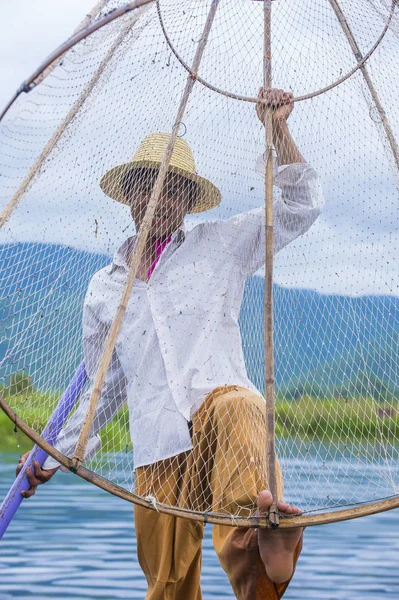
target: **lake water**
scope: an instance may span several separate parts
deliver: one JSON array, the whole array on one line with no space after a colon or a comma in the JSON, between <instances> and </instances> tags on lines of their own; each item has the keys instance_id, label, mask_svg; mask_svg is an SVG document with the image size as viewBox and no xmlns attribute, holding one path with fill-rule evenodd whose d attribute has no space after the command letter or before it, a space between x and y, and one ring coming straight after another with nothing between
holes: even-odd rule
<instances>
[{"instance_id":1,"label":"lake water","mask_svg":"<svg viewBox=\"0 0 399 600\"><path fill-rule=\"evenodd\" d=\"M146 586L137 561L132 505L110 495L72 475L58 473L48 485L42 487L33 499L25 501L0 544L0 599L27 598L62 600L91 600L144 599ZM295 577L283 600L364 600L399 599L399 510L350 522L311 528L306 531L304 548L299 561ZM234 599L226 577L219 565L211 544L211 526L207 525L204 543L202 583L204 600ZM1 475L0 480L0 500L4 497L12 481L17 455L0 454Z\"/></svg>"}]
</instances>

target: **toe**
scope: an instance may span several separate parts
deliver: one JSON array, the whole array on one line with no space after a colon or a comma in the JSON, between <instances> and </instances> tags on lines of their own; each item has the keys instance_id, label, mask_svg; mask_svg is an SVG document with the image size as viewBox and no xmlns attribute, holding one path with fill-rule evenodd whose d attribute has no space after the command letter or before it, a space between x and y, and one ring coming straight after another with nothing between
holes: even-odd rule
<instances>
[{"instance_id":1,"label":"toe","mask_svg":"<svg viewBox=\"0 0 399 600\"><path fill-rule=\"evenodd\" d=\"M257 505L259 510L259 514L266 514L268 511L273 502L273 498L271 493L267 490L264 490L260 492L260 493L257 500Z\"/></svg>"},{"instance_id":2,"label":"toe","mask_svg":"<svg viewBox=\"0 0 399 600\"><path fill-rule=\"evenodd\" d=\"M297 507L283 502L279 502L277 505L278 510L282 513L293 515L301 515L302 511Z\"/></svg>"}]
</instances>

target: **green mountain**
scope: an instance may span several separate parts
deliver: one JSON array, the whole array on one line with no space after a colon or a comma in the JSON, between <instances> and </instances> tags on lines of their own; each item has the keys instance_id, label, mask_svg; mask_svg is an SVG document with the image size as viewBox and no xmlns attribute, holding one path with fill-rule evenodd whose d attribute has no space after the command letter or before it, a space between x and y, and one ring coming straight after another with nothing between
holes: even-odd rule
<instances>
[{"instance_id":1,"label":"green mountain","mask_svg":"<svg viewBox=\"0 0 399 600\"><path fill-rule=\"evenodd\" d=\"M274 327L276 384L279 395L290 398L298 398L306 393L320 397L361 395L379 398L399 394L399 300L392 296L374 296L348 297L336 295L323 295L310 290L290 289L275 285L274 290ZM31 375L34 385L42 389L64 389L82 357L80 340L81 332L81 312L88 283L95 272L110 262L110 256L90 253L63 246L28 243L18 243L0 246L0 377L5 383L13 372L24 371ZM255 276L247 282L241 314L240 323L245 358L249 375L259 389L264 390L263 325L263 279Z\"/></svg>"}]
</instances>

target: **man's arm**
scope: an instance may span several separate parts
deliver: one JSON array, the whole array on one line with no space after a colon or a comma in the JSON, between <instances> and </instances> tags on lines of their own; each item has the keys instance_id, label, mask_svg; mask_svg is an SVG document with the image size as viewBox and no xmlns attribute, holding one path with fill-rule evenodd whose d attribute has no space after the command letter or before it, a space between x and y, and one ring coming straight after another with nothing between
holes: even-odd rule
<instances>
[{"instance_id":1,"label":"man's arm","mask_svg":"<svg viewBox=\"0 0 399 600\"><path fill-rule=\"evenodd\" d=\"M110 422L127 399L127 384L124 373L115 350L103 385L101 398L96 411L85 456L86 460L100 448L101 441L97 433ZM93 307L88 305L87 300L84 305L83 322L83 343L85 366L89 379L94 380L98 363L101 356L105 333L95 314ZM90 392L86 392L80 399L79 405L59 434L55 446L59 451L68 456L72 456L78 440L83 422L86 414L90 397ZM30 488L22 493L23 497L28 498L35 494L38 485L45 483L50 480L61 465L49 455L42 467L36 461L32 469L27 469L27 476ZM20 458L16 473L17 475L28 457L29 451ZM89 297L94 279L92 279L86 299Z\"/></svg>"},{"instance_id":2,"label":"man's arm","mask_svg":"<svg viewBox=\"0 0 399 600\"><path fill-rule=\"evenodd\" d=\"M117 354L114 350L103 385L101 396L95 415L85 456L86 460L99 450L101 443L98 433L112 420L127 398L127 382ZM96 375L99 362L102 355L104 341L107 332L97 318L92 306L85 303L83 313L83 344L85 367L89 378L92 382ZM87 411L91 394L89 390L82 396L78 407L59 434L55 447L64 454L71 457L74 452ZM51 457L47 457L42 469L51 469L59 464Z\"/></svg>"},{"instance_id":3,"label":"man's arm","mask_svg":"<svg viewBox=\"0 0 399 600\"><path fill-rule=\"evenodd\" d=\"M274 108L273 117L273 141L278 157L280 166L298 163L305 163L306 161L302 155L292 137L288 126L287 121L295 105L290 101L293 97L293 93L277 89L266 90L260 88L258 99L268 102L265 104L257 103L256 110L259 120L265 125L266 112L267 106Z\"/></svg>"},{"instance_id":4,"label":"man's arm","mask_svg":"<svg viewBox=\"0 0 399 600\"><path fill-rule=\"evenodd\" d=\"M95 416L85 457L87 459L100 449L101 443L98 432L109 423L126 400L126 382L115 351L103 386L101 398ZM86 392L81 399L78 407L59 434L54 447L68 457L73 455L87 410L91 392ZM36 460L31 468L27 469L27 478L31 488L20 493L25 499L34 495L38 485L48 482L59 468L67 470L49 455L41 468ZM31 452L28 452L20 457L16 472L17 476Z\"/></svg>"},{"instance_id":5,"label":"man's arm","mask_svg":"<svg viewBox=\"0 0 399 600\"><path fill-rule=\"evenodd\" d=\"M287 120L293 109L292 93L279 90L268 90L264 92L261 88L260 95L266 96L274 110L273 130L275 139L274 141L280 164L274 175L274 185L281 189L281 194L274 197L274 252L276 253L309 229L320 214L324 202L322 189L317 173L311 165L307 163L297 147L288 129ZM246 278L255 272L265 263L265 209L264 205L259 208L236 215L226 221L220 221L215 224L226 251L231 255ZM264 122L266 109L264 104L257 104L256 109L257 114L262 123Z\"/></svg>"}]
</instances>

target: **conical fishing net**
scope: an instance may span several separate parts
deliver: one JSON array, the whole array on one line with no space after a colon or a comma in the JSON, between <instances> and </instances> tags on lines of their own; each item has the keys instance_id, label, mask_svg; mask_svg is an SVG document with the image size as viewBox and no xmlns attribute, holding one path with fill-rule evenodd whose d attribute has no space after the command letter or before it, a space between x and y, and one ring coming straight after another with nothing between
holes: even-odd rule
<instances>
[{"instance_id":1,"label":"conical fishing net","mask_svg":"<svg viewBox=\"0 0 399 600\"><path fill-rule=\"evenodd\" d=\"M272 357L265 345L265 241L271 233L265 221L266 133L259 116L267 110L255 102L264 83L265 15L271 20L271 87L293 93L295 107L287 120L288 130L273 121L273 216L274 220L273 317L275 436L278 492L308 513L372 503L398 494L399 394L399 348L398 113L399 6L389 0L276 0L266 3L253 0L158 0L119 16L67 50L32 91L20 95L0 123L0 209L2 213L0 256L0 380L2 401L40 435L82 360L89 378L54 447L72 460L90 403L94 410L84 445L86 468L152 506L176 506L197 514L220 513L231 519L255 515L255 495L268 486L265 356ZM105 368L98 404L91 404L99 372ZM95 18L102 18L122 3L108 2ZM135 260L131 292L121 299ZM121 323L113 345L109 340L115 319ZM137 250L140 225L144 247ZM108 339L109 362L102 362ZM152 199L155 215L145 213Z\"/></svg>"}]
</instances>

